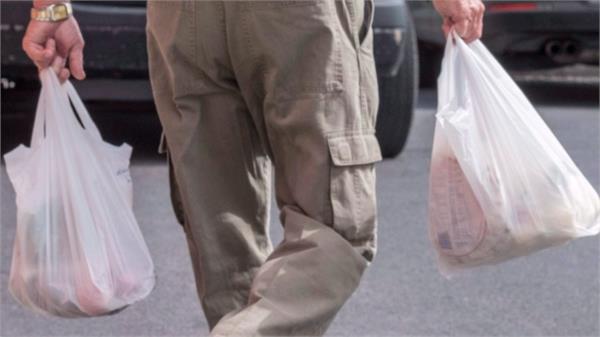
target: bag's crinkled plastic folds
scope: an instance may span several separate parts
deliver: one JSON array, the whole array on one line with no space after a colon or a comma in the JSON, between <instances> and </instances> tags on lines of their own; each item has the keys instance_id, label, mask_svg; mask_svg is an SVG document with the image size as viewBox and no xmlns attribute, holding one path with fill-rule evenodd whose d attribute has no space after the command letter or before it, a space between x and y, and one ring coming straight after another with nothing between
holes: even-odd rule
<instances>
[{"instance_id":1,"label":"bag's crinkled plastic folds","mask_svg":"<svg viewBox=\"0 0 600 337\"><path fill-rule=\"evenodd\" d=\"M21 304L37 312L65 317L87 317L114 313L147 296L154 287L155 279L153 262L132 210L132 186L129 171L131 148L127 143L117 147L103 141L88 112L70 83L60 84L55 74L48 68L40 72L42 88L36 114L30 149L22 145L5 155L6 169L17 194L17 228L9 280L9 290ZM76 121L70 102L81 122Z\"/></svg>"},{"instance_id":2,"label":"bag's crinkled plastic folds","mask_svg":"<svg viewBox=\"0 0 600 337\"><path fill-rule=\"evenodd\" d=\"M600 228L600 202L597 193L578 169L561 145L517 86L479 40L467 45L455 34L447 42L441 73L438 82L439 97L430 173L429 214L429 236L437 251L439 271L448 278L463 269L489 264L494 264L550 247L563 244L575 238L599 234Z\"/></svg>"}]
</instances>

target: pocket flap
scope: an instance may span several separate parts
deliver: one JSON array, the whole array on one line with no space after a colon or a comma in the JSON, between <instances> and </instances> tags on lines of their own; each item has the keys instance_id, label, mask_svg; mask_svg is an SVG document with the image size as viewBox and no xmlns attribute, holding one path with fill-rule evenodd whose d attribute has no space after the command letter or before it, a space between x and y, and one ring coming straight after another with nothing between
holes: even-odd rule
<instances>
[{"instance_id":1,"label":"pocket flap","mask_svg":"<svg viewBox=\"0 0 600 337\"><path fill-rule=\"evenodd\" d=\"M328 141L329 148L333 163L337 166L341 166L360 165L374 163L382 160L382 156L377 138L372 134L367 134L363 135L339 136L329 138Z\"/></svg>"}]
</instances>

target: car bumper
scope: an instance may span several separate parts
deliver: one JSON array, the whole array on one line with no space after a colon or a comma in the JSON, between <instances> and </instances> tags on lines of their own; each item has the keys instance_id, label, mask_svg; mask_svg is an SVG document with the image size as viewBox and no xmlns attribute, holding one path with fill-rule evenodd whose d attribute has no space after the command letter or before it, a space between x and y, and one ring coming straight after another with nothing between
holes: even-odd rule
<instances>
[{"instance_id":1,"label":"car bumper","mask_svg":"<svg viewBox=\"0 0 600 337\"><path fill-rule=\"evenodd\" d=\"M482 40L488 49L513 69L540 68L579 63L598 64L599 2L596 0L580 0L566 1L484 1L486 7ZM442 22L441 18L432 7L419 2L410 4L417 24L419 42L442 48L446 40L440 30ZM554 49L570 49L570 55L548 55ZM552 47L557 44L568 48Z\"/></svg>"},{"instance_id":2,"label":"car bumper","mask_svg":"<svg viewBox=\"0 0 600 337\"><path fill-rule=\"evenodd\" d=\"M598 64L598 31L599 13L597 4L593 2L579 1L579 4L571 3L545 1L530 3L535 5L534 9L526 11L502 10L503 6L495 7L495 2L488 4L488 8L485 18L483 40L490 51L498 55L535 54L542 56L552 56L550 48L556 43L564 46L568 44L570 57L565 56L553 59L559 63L581 63ZM560 52L561 46L557 46L555 51Z\"/></svg>"}]
</instances>

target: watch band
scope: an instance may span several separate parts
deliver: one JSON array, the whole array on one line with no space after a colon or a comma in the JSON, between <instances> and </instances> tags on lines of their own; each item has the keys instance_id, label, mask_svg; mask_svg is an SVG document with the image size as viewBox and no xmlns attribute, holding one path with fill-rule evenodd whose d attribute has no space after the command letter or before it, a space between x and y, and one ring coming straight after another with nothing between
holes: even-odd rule
<instances>
[{"instance_id":1,"label":"watch band","mask_svg":"<svg viewBox=\"0 0 600 337\"><path fill-rule=\"evenodd\" d=\"M72 14L72 5L68 2L63 3L59 3L53 4L41 9L31 8L31 18L32 20L48 22L53 22L62 21L68 19Z\"/></svg>"}]
</instances>

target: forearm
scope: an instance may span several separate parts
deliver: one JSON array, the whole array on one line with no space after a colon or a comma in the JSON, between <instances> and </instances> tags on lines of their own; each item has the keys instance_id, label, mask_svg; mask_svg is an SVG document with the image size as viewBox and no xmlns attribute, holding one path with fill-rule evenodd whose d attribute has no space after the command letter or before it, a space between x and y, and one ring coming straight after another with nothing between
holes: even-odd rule
<instances>
[{"instance_id":1,"label":"forearm","mask_svg":"<svg viewBox=\"0 0 600 337\"><path fill-rule=\"evenodd\" d=\"M33 0L33 7L36 8L44 8L53 4L60 3L70 2L70 0Z\"/></svg>"}]
</instances>

